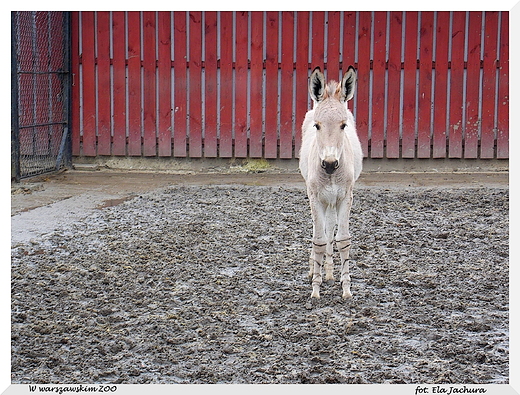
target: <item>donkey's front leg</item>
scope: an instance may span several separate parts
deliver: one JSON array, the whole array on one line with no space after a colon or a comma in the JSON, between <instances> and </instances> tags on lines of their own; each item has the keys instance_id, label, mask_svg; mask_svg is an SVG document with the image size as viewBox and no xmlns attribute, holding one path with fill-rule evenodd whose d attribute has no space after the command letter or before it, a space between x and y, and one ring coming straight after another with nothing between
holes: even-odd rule
<instances>
[{"instance_id":1,"label":"donkey's front leg","mask_svg":"<svg viewBox=\"0 0 520 395\"><path fill-rule=\"evenodd\" d=\"M312 250L310 258L310 270L309 275L312 275L312 291L311 298L320 298L320 286L322 282L322 271L324 256L327 249L327 239L325 233L325 211L323 205L319 203L316 199L310 198L311 204L311 210L313 222L313 229Z\"/></svg>"},{"instance_id":2,"label":"donkey's front leg","mask_svg":"<svg viewBox=\"0 0 520 395\"><path fill-rule=\"evenodd\" d=\"M349 189L344 199L338 206L338 231L336 237L336 244L340 254L341 264L341 281L343 292L343 298L347 299L352 298L351 289L350 291L351 281L349 270L349 254L351 246L351 236L349 230L349 220L352 203L352 189Z\"/></svg>"},{"instance_id":3,"label":"donkey's front leg","mask_svg":"<svg viewBox=\"0 0 520 395\"><path fill-rule=\"evenodd\" d=\"M327 242L324 265L325 273L325 281L330 285L334 283L333 264L333 251L334 231L336 223L336 212L335 208L328 206L326 210L325 225L325 233Z\"/></svg>"}]
</instances>

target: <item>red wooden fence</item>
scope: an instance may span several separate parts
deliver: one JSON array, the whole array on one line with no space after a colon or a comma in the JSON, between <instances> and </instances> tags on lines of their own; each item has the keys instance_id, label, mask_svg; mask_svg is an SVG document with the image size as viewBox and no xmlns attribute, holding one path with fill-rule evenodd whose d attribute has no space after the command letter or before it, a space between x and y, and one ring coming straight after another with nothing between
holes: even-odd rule
<instances>
[{"instance_id":1,"label":"red wooden fence","mask_svg":"<svg viewBox=\"0 0 520 395\"><path fill-rule=\"evenodd\" d=\"M375 158L508 158L509 116L508 83L509 35L508 12L218 12L72 12L73 92L73 154L79 156L115 155L120 156L293 158L298 156L301 134L300 125L310 104L307 89L308 76L315 65L323 68L328 78L339 79L351 63L358 71L357 92L349 105L355 114L365 156Z\"/></svg>"}]
</instances>

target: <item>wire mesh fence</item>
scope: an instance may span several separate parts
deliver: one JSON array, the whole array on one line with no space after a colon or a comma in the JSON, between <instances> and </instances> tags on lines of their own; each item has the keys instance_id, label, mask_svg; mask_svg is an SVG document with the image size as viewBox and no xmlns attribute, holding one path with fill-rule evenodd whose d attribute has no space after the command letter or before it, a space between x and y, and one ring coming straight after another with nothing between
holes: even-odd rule
<instances>
[{"instance_id":1,"label":"wire mesh fence","mask_svg":"<svg viewBox=\"0 0 520 395\"><path fill-rule=\"evenodd\" d=\"M70 164L70 139L68 135L70 91L70 61L69 16L67 12L45 12L26 11L12 13L12 164L12 178L18 179L57 170Z\"/></svg>"}]
</instances>

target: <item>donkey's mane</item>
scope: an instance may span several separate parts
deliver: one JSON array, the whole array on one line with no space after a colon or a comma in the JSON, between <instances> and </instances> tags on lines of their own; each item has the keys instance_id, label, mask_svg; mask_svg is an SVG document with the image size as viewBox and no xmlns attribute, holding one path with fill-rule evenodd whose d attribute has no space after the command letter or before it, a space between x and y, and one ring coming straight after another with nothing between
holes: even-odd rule
<instances>
[{"instance_id":1,"label":"donkey's mane","mask_svg":"<svg viewBox=\"0 0 520 395\"><path fill-rule=\"evenodd\" d=\"M339 92L341 87L339 83L338 82L334 80L330 80L327 84L325 88L324 94L324 98L337 96L336 95L340 93Z\"/></svg>"}]
</instances>

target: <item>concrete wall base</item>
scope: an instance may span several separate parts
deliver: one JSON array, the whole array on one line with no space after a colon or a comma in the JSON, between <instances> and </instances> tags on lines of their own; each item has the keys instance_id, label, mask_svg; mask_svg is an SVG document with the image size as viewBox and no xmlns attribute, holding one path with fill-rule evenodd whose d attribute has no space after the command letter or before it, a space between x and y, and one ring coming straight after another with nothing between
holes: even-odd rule
<instances>
[{"instance_id":1,"label":"concrete wall base","mask_svg":"<svg viewBox=\"0 0 520 395\"><path fill-rule=\"evenodd\" d=\"M73 167L79 170L95 170L101 168L117 170L130 170L145 172L188 173L195 172L289 172L287 173L298 172L298 160L292 159L276 159L272 160L258 159L239 159L205 158L199 159L183 158L131 157L106 157L73 157ZM509 159L499 160L494 159L488 160L448 159L365 159L363 165L363 172L414 172L423 173L480 172L509 172Z\"/></svg>"}]
</instances>

